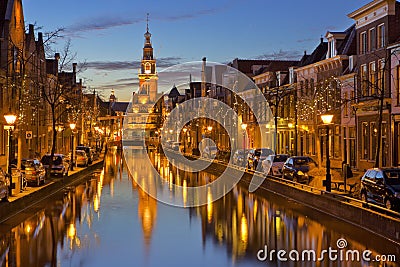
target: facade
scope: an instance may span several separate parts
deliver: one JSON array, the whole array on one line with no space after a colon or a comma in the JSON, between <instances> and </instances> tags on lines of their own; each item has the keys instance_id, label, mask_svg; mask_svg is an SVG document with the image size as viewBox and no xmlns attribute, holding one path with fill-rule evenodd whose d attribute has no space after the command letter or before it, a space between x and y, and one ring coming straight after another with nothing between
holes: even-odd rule
<instances>
[{"instance_id":1,"label":"facade","mask_svg":"<svg viewBox=\"0 0 400 267\"><path fill-rule=\"evenodd\" d=\"M293 150L295 149L295 134L294 127L295 123L294 118L294 91L292 86L289 86L289 68L298 65L300 61L281 61L275 60L270 62L270 64L259 69L252 78L259 89L261 90L271 109L274 120L274 125L260 123L262 128L266 127L268 132L266 135L270 137L276 135L276 148L273 148L277 154L293 154ZM266 103L262 103L262 109L266 109Z\"/></svg>"},{"instance_id":2,"label":"facade","mask_svg":"<svg viewBox=\"0 0 400 267\"><path fill-rule=\"evenodd\" d=\"M369 168L373 166L389 166L395 163L394 155L399 152L390 145L392 140L391 121L391 106L392 102L391 85L391 65L389 45L396 42L400 36L400 4L394 0L375 0L347 15L355 21L357 41L357 59L356 66L358 77L356 95L357 138L358 142L357 146L358 156L358 168L363 169Z\"/></svg>"}]
</instances>

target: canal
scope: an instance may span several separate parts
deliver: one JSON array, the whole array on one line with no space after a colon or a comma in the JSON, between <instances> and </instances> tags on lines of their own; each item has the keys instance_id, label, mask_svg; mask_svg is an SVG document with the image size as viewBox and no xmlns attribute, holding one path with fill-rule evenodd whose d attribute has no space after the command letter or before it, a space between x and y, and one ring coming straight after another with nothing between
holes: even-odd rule
<instances>
[{"instance_id":1,"label":"canal","mask_svg":"<svg viewBox=\"0 0 400 267\"><path fill-rule=\"evenodd\" d=\"M365 251L372 253L365 255L372 259L379 255L400 257L400 249L398 245L360 228L343 222L272 193L262 192L250 194L244 186L239 185L221 199L199 207L183 208L170 206L157 201L146 194L137 184L124 165L124 160L120 153L113 151L106 156L103 169L90 175L81 185L68 189L34 206L27 212L21 213L0 225L0 266L218 266L397 266L396 263L367 262L362 256ZM175 179L174 175L179 175L182 183L189 183L194 180L200 182L216 179L212 175L205 172L195 173L183 173L174 169L167 160L155 152L150 152L150 157L163 176ZM273 250L285 251L280 260L276 252L271 254ZM134 164L146 164L137 160ZM359 261L356 257L358 251L360 257ZM315 252L316 260L311 259Z\"/></svg>"}]
</instances>

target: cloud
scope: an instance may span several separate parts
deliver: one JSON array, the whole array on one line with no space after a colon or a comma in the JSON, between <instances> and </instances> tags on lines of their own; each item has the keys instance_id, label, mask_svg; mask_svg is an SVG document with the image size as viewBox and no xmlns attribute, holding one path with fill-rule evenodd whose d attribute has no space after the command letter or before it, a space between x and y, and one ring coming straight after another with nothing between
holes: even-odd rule
<instances>
[{"instance_id":1,"label":"cloud","mask_svg":"<svg viewBox=\"0 0 400 267\"><path fill-rule=\"evenodd\" d=\"M317 39L315 38L303 38L305 39L300 39L295 42L300 43L305 43L313 41L317 41Z\"/></svg>"},{"instance_id":2,"label":"cloud","mask_svg":"<svg viewBox=\"0 0 400 267\"><path fill-rule=\"evenodd\" d=\"M280 60L298 60L302 57L303 53L302 51L294 50L278 50L280 51L267 53L258 56L255 58L259 59L263 59Z\"/></svg>"},{"instance_id":3,"label":"cloud","mask_svg":"<svg viewBox=\"0 0 400 267\"><path fill-rule=\"evenodd\" d=\"M141 65L139 61L92 61L86 63L86 68L88 69L103 70L107 71L120 70L132 69L137 68Z\"/></svg>"},{"instance_id":4,"label":"cloud","mask_svg":"<svg viewBox=\"0 0 400 267\"><path fill-rule=\"evenodd\" d=\"M121 26L129 25L141 22L144 20L142 19L128 19L121 17L113 17L101 16L101 19L100 17L96 17L92 18L89 20L82 21L74 24L66 28L67 35L68 34L74 34L86 32L91 31L99 31Z\"/></svg>"},{"instance_id":5,"label":"cloud","mask_svg":"<svg viewBox=\"0 0 400 267\"><path fill-rule=\"evenodd\" d=\"M139 68L141 63L142 62L138 61L132 60L134 61L91 61L86 63L85 67L88 69L98 70L105 71L110 71L131 70L135 70ZM178 62L183 59L180 57L164 57L162 58L157 58L156 61L157 67L164 68L166 68L180 63Z\"/></svg>"},{"instance_id":6,"label":"cloud","mask_svg":"<svg viewBox=\"0 0 400 267\"><path fill-rule=\"evenodd\" d=\"M131 79L131 82L128 81L123 83L119 82L112 83L100 84L96 85L96 90L110 90L112 89L116 91L126 91L127 89L131 91L130 92L136 91L139 85L139 82L134 81L134 79Z\"/></svg>"},{"instance_id":7,"label":"cloud","mask_svg":"<svg viewBox=\"0 0 400 267\"><path fill-rule=\"evenodd\" d=\"M96 16L86 19L77 22L65 28L65 34L69 36L79 37L84 38L84 35L82 33L94 31L102 31L113 28L123 26L136 24L143 23L147 20L144 16L140 18L129 18L129 16L121 15L122 14L116 15L103 14L103 15ZM214 8L198 9L197 11L190 9L187 9L191 11L189 12L173 15L165 15L165 12L158 14L152 15L152 20L169 21L171 22L176 21L196 18L202 16L214 14L226 9L229 2L228 2L223 5Z\"/></svg>"}]
</instances>

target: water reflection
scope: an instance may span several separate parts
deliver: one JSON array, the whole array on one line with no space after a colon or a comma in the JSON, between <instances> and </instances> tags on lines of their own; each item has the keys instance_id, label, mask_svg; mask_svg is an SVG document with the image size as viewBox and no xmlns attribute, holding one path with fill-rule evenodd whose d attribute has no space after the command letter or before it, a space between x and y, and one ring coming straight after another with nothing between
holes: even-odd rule
<instances>
[{"instance_id":1,"label":"water reflection","mask_svg":"<svg viewBox=\"0 0 400 267\"><path fill-rule=\"evenodd\" d=\"M150 152L153 164L165 182L163 186L157 185L145 177L134 177L137 173L128 174L124 167L126 163L118 153L108 155L102 172L94 175L82 184L56 195L49 200L36 206L31 214L24 214L0 225L0 266L106 266L111 265L160 266L165 265L184 266L188 265L197 266L209 265L218 266L253 266L258 264L265 266L370 266L363 262L310 262L300 263L261 262L257 261L257 252L267 244L269 250L297 250L312 249L319 253L324 249L337 248L336 241L340 238L345 238L349 244L347 248L362 251L369 248L375 254L395 254L400 257L399 247L385 240L347 224L342 223L286 200L269 194L250 194L244 187L238 186L217 202L208 201L204 206L184 209L172 207L159 203L140 188L144 186L153 192L167 189L172 196L179 196L184 204L187 201L184 188L212 182L216 177L205 172L195 173L188 173L173 166L158 153ZM169 188L170 182L181 185L184 190L177 192ZM140 157L134 162L141 168L149 168L152 166L141 165ZM212 199L212 191L207 191L207 199Z\"/></svg>"}]
</instances>

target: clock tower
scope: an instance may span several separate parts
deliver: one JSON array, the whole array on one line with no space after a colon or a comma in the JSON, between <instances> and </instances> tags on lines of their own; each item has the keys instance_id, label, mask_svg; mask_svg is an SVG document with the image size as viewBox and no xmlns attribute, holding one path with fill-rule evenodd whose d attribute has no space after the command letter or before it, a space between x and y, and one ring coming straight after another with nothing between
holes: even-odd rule
<instances>
[{"instance_id":1,"label":"clock tower","mask_svg":"<svg viewBox=\"0 0 400 267\"><path fill-rule=\"evenodd\" d=\"M151 42L151 33L149 32L148 15L147 13L147 29L144 35L145 39L143 50L143 54L141 62L141 67L138 74L139 82L139 86L138 99L140 103L144 104L151 103L155 103L157 95L158 83L158 77L156 69L156 61L153 54L153 48Z\"/></svg>"}]
</instances>

